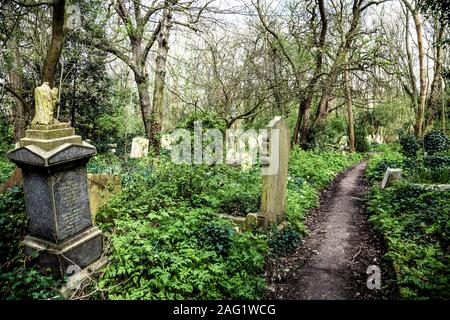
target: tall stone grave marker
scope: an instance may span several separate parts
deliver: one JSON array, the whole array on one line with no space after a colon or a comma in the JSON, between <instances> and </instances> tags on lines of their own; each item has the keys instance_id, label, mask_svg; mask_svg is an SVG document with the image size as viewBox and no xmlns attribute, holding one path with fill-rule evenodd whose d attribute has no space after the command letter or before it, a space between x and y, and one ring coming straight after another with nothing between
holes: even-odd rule
<instances>
[{"instance_id":1,"label":"tall stone grave marker","mask_svg":"<svg viewBox=\"0 0 450 320\"><path fill-rule=\"evenodd\" d=\"M86 164L92 156L96 154L96 148L82 140L68 123L61 123L53 118L54 107L56 96L55 89L51 89L46 82L40 87L36 88L35 92L36 106L36 113L30 129L26 130L26 136L20 140L19 147L9 152L7 157L22 169L24 185L26 208L29 224L28 235L24 238L25 254L39 253L36 261L41 271L61 278L67 275L67 270L80 270L98 264L103 254L103 240L101 232L97 227L93 226L89 204Z\"/></svg>"},{"instance_id":2,"label":"tall stone grave marker","mask_svg":"<svg viewBox=\"0 0 450 320\"><path fill-rule=\"evenodd\" d=\"M280 117L275 117L268 125L262 139L262 152L261 156L262 168L262 185L261 208L261 213L264 217L265 225L282 222L285 218L285 201L287 181L288 162L290 146L290 137L288 127Z\"/></svg>"},{"instance_id":3,"label":"tall stone grave marker","mask_svg":"<svg viewBox=\"0 0 450 320\"><path fill-rule=\"evenodd\" d=\"M148 154L149 144L149 140L145 138L139 137L134 137L132 141L132 146L130 156L130 158L139 158L146 157Z\"/></svg>"}]
</instances>

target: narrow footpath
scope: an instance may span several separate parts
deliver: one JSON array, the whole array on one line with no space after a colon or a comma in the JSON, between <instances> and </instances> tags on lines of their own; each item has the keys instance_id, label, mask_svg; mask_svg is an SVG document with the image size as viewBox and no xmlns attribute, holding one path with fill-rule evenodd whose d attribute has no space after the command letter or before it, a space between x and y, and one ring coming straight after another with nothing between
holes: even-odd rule
<instances>
[{"instance_id":1,"label":"narrow footpath","mask_svg":"<svg viewBox=\"0 0 450 320\"><path fill-rule=\"evenodd\" d=\"M266 298L271 299L318 300L379 299L388 295L380 290L368 290L366 283L367 278L366 269L371 265L378 265L382 271L389 269L382 260L383 250L383 243L368 221L363 198L368 189L363 178L367 162L363 161L337 177L330 187L321 194L321 202L319 207L308 214L306 225L310 233L294 253L274 262L266 272L268 287Z\"/></svg>"}]
</instances>

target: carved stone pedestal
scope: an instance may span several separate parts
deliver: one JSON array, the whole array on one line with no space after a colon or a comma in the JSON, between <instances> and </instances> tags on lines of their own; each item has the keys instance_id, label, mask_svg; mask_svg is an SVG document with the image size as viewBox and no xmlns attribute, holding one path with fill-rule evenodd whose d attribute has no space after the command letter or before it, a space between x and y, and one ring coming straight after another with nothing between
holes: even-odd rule
<instances>
[{"instance_id":1,"label":"carved stone pedestal","mask_svg":"<svg viewBox=\"0 0 450 320\"><path fill-rule=\"evenodd\" d=\"M90 158L96 154L96 147L82 142L81 137L74 134L74 129L67 124L60 124L53 125L33 125L26 133L26 137L20 141L20 147L8 153L8 158L22 169L24 184L25 200L29 226L28 235L24 240L25 250L28 255L38 251L38 256L35 260L43 273L50 273L61 278L67 275L68 269L71 272L83 269L97 261L103 255L103 242L102 235L99 229L93 226L89 204L86 165Z\"/></svg>"}]
</instances>

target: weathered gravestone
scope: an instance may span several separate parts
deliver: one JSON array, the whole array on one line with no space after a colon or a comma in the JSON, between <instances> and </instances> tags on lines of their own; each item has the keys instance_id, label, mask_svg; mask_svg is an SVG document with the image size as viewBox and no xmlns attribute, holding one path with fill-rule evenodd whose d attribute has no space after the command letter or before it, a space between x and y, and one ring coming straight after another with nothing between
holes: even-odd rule
<instances>
[{"instance_id":1,"label":"weathered gravestone","mask_svg":"<svg viewBox=\"0 0 450 320\"><path fill-rule=\"evenodd\" d=\"M387 168L381 186L382 190L383 189L387 187L391 186L394 181L398 181L401 179L402 175L402 170L398 168Z\"/></svg>"},{"instance_id":2,"label":"weathered gravestone","mask_svg":"<svg viewBox=\"0 0 450 320\"><path fill-rule=\"evenodd\" d=\"M130 158L139 158L146 157L148 154L149 144L149 140L145 138L139 137L134 137L132 141L132 146L130 156Z\"/></svg>"},{"instance_id":3,"label":"weathered gravestone","mask_svg":"<svg viewBox=\"0 0 450 320\"><path fill-rule=\"evenodd\" d=\"M52 118L54 105L54 92L49 90L48 83L36 89L36 114L30 128L26 132L25 138L21 139L19 147L9 152L7 157L22 169L24 185L26 208L29 224L28 235L24 238L25 253L31 255L36 251L39 255L34 261L44 273L49 273L61 278L67 275L68 270L75 271L94 266L98 266L103 254L103 240L101 232L97 227L93 226L89 204L86 164L92 156L96 154L96 147L81 141L81 137L75 134L75 130L67 123L61 123Z\"/></svg>"},{"instance_id":4,"label":"weathered gravestone","mask_svg":"<svg viewBox=\"0 0 450 320\"><path fill-rule=\"evenodd\" d=\"M100 207L107 203L111 198L115 194L121 191L121 178L119 175L101 174L88 174L88 181L89 199L91 214L93 216L93 220L95 220L96 215Z\"/></svg>"},{"instance_id":5,"label":"weathered gravestone","mask_svg":"<svg viewBox=\"0 0 450 320\"><path fill-rule=\"evenodd\" d=\"M262 184L261 207L261 213L264 217L264 224L281 223L285 218L285 203L287 180L288 162L290 146L290 137L288 127L280 117L275 117L266 128L266 132L262 138L262 152L261 156L262 168Z\"/></svg>"}]
</instances>

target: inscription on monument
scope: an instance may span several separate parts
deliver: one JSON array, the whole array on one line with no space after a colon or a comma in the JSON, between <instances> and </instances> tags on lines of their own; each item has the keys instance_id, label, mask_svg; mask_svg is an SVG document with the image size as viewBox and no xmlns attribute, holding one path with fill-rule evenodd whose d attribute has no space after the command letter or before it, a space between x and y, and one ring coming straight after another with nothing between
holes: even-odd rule
<instances>
[{"instance_id":1,"label":"inscription on monument","mask_svg":"<svg viewBox=\"0 0 450 320\"><path fill-rule=\"evenodd\" d=\"M90 217L88 197L85 173L86 172L82 169L59 173L61 176L55 176L55 182L54 186L55 190L56 218L59 231L58 240L62 240L74 235L92 225Z\"/></svg>"}]
</instances>

